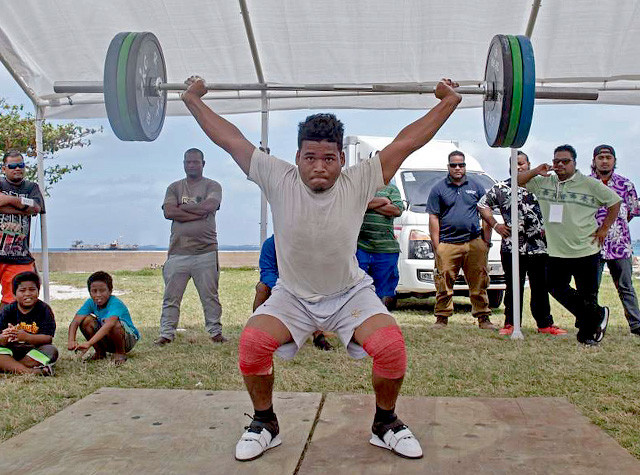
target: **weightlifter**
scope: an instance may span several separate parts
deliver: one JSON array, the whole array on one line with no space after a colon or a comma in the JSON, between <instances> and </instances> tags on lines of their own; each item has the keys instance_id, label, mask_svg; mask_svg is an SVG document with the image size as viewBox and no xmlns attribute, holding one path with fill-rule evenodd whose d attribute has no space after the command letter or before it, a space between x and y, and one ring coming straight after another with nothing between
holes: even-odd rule
<instances>
[{"instance_id":1,"label":"weightlifter","mask_svg":"<svg viewBox=\"0 0 640 475\"><path fill-rule=\"evenodd\" d=\"M182 99L203 130L212 141L229 153L245 174L261 188L271 205L280 278L269 299L254 311L241 334L239 345L239 366L255 410L252 421L236 445L235 458L241 461L253 460L280 443L278 420L273 410L272 395L274 381L273 352L284 358L291 358L315 330L331 331L336 333L352 357L363 358L367 352L373 359L372 381L376 399L376 407L370 443L409 458L422 458L421 446L409 429L394 413L407 364L405 345L399 326L375 293L371 278L359 268L355 256L357 238L367 205L379 190L388 184L401 164L410 154L430 141L460 103L462 97L452 88L458 85L447 79L436 85L435 96L440 102L424 116L403 129L391 143L371 159L342 170L345 160L342 146L344 126L333 114L315 114L299 124L295 166L265 153L250 143L236 127L211 110L201 99L207 92L203 78L193 76L186 80L188 87Z\"/></svg>"}]
</instances>

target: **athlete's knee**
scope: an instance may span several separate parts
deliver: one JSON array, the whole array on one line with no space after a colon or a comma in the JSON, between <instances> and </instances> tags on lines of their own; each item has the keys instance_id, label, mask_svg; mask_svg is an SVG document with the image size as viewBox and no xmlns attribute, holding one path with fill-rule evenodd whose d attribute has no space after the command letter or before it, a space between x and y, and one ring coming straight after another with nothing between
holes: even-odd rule
<instances>
[{"instance_id":1,"label":"athlete's knee","mask_svg":"<svg viewBox=\"0 0 640 475\"><path fill-rule=\"evenodd\" d=\"M245 327L241 335L239 343L239 365L241 373L245 376L263 376L270 375L273 370L273 354L279 346L279 342L268 333L253 327Z\"/></svg>"},{"instance_id":2,"label":"athlete's knee","mask_svg":"<svg viewBox=\"0 0 640 475\"><path fill-rule=\"evenodd\" d=\"M373 358L373 374L379 377L387 379L398 379L404 376L407 365L407 360L405 344L400 328L396 325L390 325L377 330L368 337L363 343L363 347L368 354Z\"/></svg>"}]
</instances>

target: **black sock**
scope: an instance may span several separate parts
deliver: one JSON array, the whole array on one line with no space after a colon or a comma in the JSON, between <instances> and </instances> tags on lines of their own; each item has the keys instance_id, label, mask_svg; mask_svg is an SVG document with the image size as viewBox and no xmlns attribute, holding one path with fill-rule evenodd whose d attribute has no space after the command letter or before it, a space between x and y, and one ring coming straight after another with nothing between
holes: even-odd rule
<instances>
[{"instance_id":1,"label":"black sock","mask_svg":"<svg viewBox=\"0 0 640 475\"><path fill-rule=\"evenodd\" d=\"M265 422L268 421L275 419L275 414L273 410L273 405L271 405L268 409L264 410L254 410L254 419L257 420Z\"/></svg>"},{"instance_id":2,"label":"black sock","mask_svg":"<svg viewBox=\"0 0 640 475\"><path fill-rule=\"evenodd\" d=\"M388 424L395 421L398 418L394 411L395 407L389 410L383 409L376 405L376 412L374 418L374 422L379 422L383 424Z\"/></svg>"}]
</instances>

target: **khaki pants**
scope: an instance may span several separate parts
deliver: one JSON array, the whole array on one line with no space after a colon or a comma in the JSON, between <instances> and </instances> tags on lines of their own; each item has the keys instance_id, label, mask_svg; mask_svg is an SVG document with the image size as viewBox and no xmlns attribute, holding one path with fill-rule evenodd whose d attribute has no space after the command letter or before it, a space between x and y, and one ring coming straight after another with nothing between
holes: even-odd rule
<instances>
[{"instance_id":1,"label":"khaki pants","mask_svg":"<svg viewBox=\"0 0 640 475\"><path fill-rule=\"evenodd\" d=\"M489 282L487 267L488 247L480 237L469 242L457 244L447 243L439 243L436 254L436 263L435 282L437 290L435 312L435 317L450 317L453 313L453 290L455 281L461 267L469 288L469 294L472 306L472 315L476 318L492 314L488 302L487 289Z\"/></svg>"}]
</instances>

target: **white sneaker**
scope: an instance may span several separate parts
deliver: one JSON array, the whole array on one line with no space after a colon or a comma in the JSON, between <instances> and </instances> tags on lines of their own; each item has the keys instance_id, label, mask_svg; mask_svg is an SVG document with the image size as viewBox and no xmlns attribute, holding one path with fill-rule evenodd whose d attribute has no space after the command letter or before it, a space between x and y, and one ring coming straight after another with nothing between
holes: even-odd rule
<instances>
[{"instance_id":1,"label":"white sneaker","mask_svg":"<svg viewBox=\"0 0 640 475\"><path fill-rule=\"evenodd\" d=\"M370 441L372 445L387 449L400 456L412 459L422 458L423 454L420 444L408 427L398 419L392 423L384 425L378 423L374 423L372 435Z\"/></svg>"},{"instance_id":2,"label":"white sneaker","mask_svg":"<svg viewBox=\"0 0 640 475\"><path fill-rule=\"evenodd\" d=\"M604 306L603 309L603 317L597 329L595 334L594 339L598 343L602 341L604 337L609 321L609 316L610 312L608 307Z\"/></svg>"},{"instance_id":3,"label":"white sneaker","mask_svg":"<svg viewBox=\"0 0 640 475\"><path fill-rule=\"evenodd\" d=\"M236 445L235 454L236 460L243 461L250 461L259 457L267 450L275 447L281 444L281 440L278 435L279 431L277 420L266 423L264 422L253 420L241 437Z\"/></svg>"}]
</instances>

